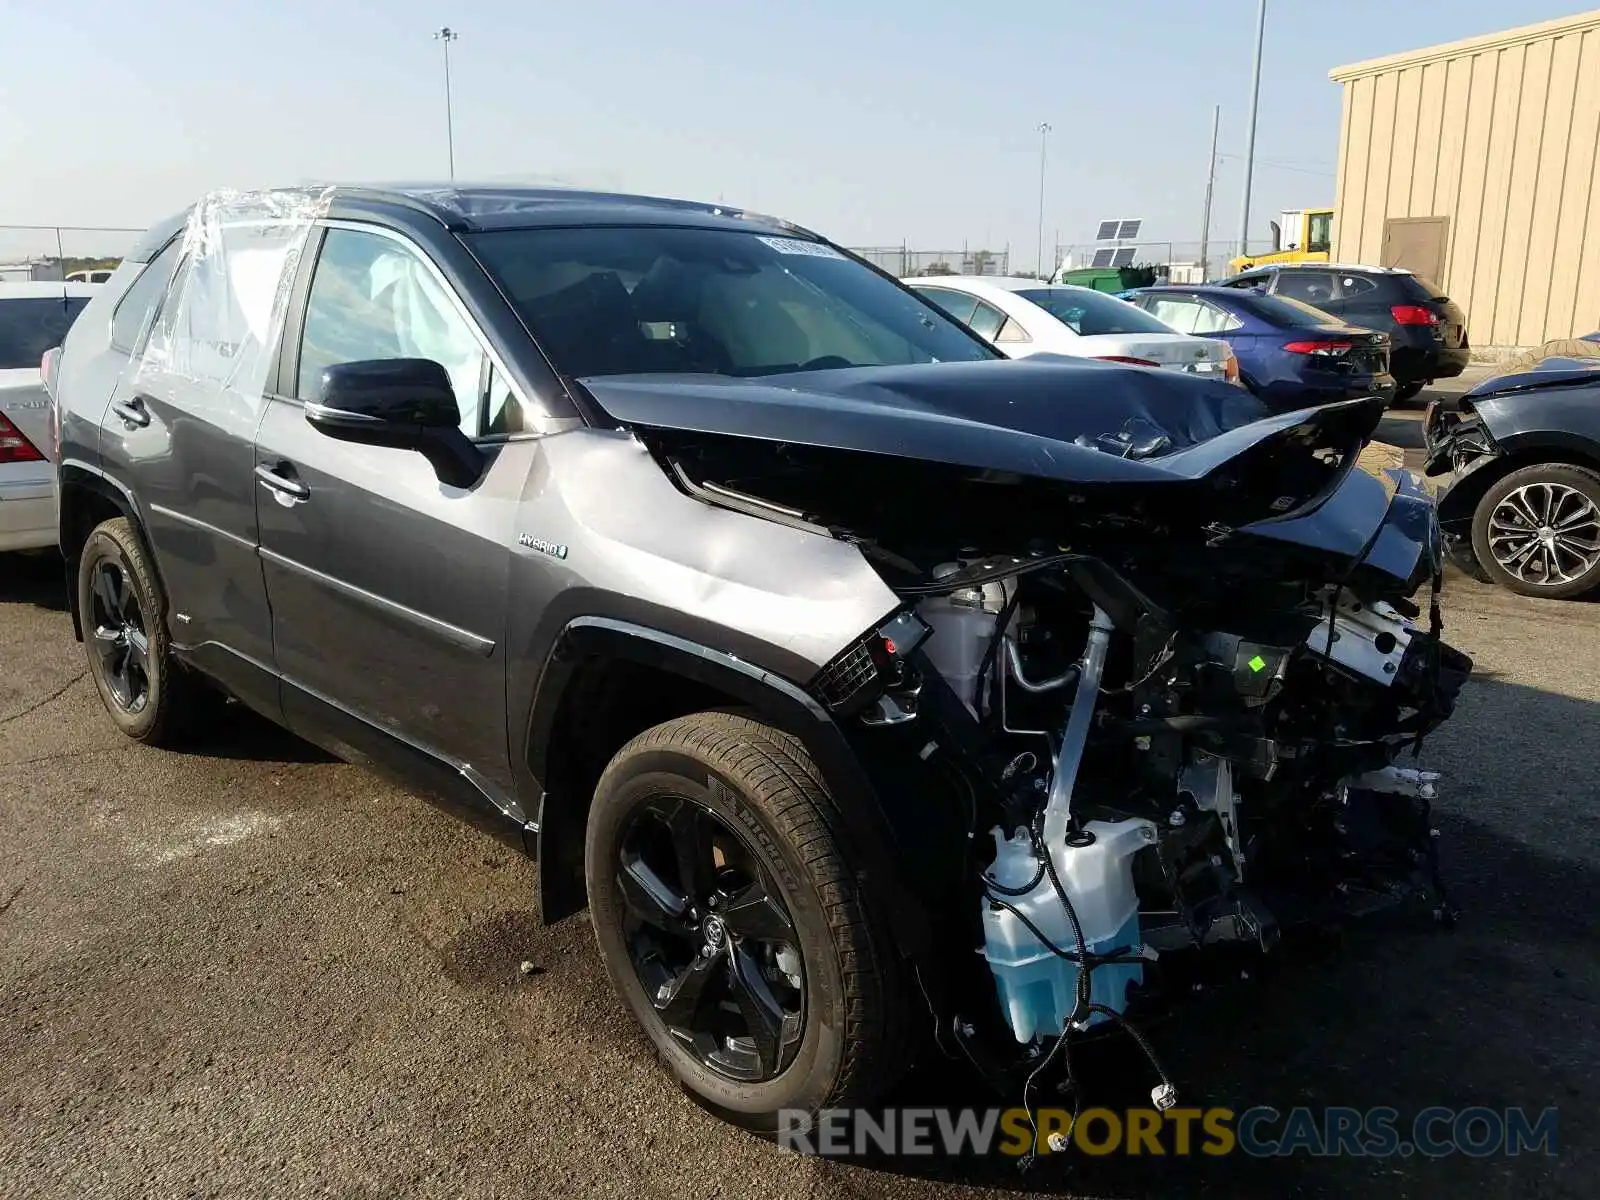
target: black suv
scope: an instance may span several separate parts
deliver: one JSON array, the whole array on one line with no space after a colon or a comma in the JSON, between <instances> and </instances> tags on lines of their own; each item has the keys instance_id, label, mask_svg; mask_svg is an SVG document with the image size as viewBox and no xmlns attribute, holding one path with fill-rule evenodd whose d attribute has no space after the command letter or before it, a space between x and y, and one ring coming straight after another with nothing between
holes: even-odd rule
<instances>
[{"instance_id":1,"label":"black suv","mask_svg":"<svg viewBox=\"0 0 1600 1200\"><path fill-rule=\"evenodd\" d=\"M384 768L537 856L544 919L588 910L613 983L684 1087L727 1118L773 1130L784 1111L870 1103L909 1063L908 1045L933 1031L1017 1095L1066 1038L1160 998L1144 962L1228 939L1271 947L1278 921L1261 897L1291 896L1287 916L1427 891L1429 779L1385 764L1447 715L1467 668L1405 599L1441 565L1431 500L1408 476L1382 482L1351 467L1378 416L1363 399L1275 417L1241 389L1176 373L1079 359L1011 362L893 278L802 228L715 206L575 191L318 189L215 195L149 234L77 320L51 370L62 548L90 673L112 719L131 738L171 746L243 703L346 758Z\"/></svg>"},{"instance_id":2,"label":"black suv","mask_svg":"<svg viewBox=\"0 0 1600 1200\"><path fill-rule=\"evenodd\" d=\"M1398 384L1396 401L1414 398L1429 382L1461 375L1471 356L1464 312L1429 280L1403 269L1340 264L1306 263L1262 266L1222 280L1220 286L1255 289L1307 303L1354 325L1391 334L1390 369Z\"/></svg>"}]
</instances>

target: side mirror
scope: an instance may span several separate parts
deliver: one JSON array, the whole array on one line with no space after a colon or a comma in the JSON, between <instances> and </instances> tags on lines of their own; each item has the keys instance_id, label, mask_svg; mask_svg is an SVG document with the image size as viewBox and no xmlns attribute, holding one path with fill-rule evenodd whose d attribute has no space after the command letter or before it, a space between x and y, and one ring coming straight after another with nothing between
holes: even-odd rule
<instances>
[{"instance_id":1,"label":"side mirror","mask_svg":"<svg viewBox=\"0 0 1600 1200\"><path fill-rule=\"evenodd\" d=\"M441 483L462 488L470 487L482 476L482 455L459 428L460 414L449 375L441 364L427 359L403 358L355 361L334 365L324 369L316 401L304 404L305 420L322 434L340 440L362 444L418 451L428 459Z\"/></svg>"}]
</instances>

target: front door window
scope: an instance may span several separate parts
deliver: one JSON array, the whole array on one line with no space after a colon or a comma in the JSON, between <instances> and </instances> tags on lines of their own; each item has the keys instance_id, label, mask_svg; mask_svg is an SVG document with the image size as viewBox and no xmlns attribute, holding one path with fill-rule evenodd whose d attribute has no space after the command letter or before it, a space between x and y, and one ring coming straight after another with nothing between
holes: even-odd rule
<instances>
[{"instance_id":1,"label":"front door window","mask_svg":"<svg viewBox=\"0 0 1600 1200\"><path fill-rule=\"evenodd\" d=\"M299 365L297 396L301 399L315 399L323 370L339 363L386 358L423 358L439 363L449 373L461 416L462 429L470 438L480 434L485 355L476 335L438 279L413 251L390 237L337 227L328 232L315 272L308 301Z\"/></svg>"}]
</instances>

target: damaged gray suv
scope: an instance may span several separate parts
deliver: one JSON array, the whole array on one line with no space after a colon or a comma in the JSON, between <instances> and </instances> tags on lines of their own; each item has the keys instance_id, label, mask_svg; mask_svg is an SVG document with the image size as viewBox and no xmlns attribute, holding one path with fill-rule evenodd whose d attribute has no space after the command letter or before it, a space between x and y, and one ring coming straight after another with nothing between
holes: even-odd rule
<instances>
[{"instance_id":1,"label":"damaged gray suv","mask_svg":"<svg viewBox=\"0 0 1600 1200\"><path fill-rule=\"evenodd\" d=\"M1071 1039L1126 1027L1171 998L1163 985L1229 941L1266 954L1297 926L1406 901L1448 919L1429 834L1435 776L1393 764L1449 715L1472 663L1441 641L1439 524L1414 476L1355 469L1382 398L1270 416L1238 388L1139 367L1044 357L1007 362L943 312L849 253L789 223L713 206L580 192L452 188L295 190L214 195L147 236L76 322L52 371L60 526L76 627L110 718L129 736L162 747L196 735L229 696L344 757L383 768L537 856L545 920L587 910L615 987L684 1088L726 1119L770 1131L782 1112L864 1103L883 1095L926 1039L1013 1095ZM1175 1096L1141 1037L1158 1102Z\"/></svg>"}]
</instances>

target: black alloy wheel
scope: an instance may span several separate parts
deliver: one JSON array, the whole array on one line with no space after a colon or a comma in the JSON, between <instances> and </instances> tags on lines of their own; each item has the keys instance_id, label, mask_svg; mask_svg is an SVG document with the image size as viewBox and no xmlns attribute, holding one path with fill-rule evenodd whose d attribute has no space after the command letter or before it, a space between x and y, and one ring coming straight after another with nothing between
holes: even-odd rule
<instances>
[{"instance_id":1,"label":"black alloy wheel","mask_svg":"<svg viewBox=\"0 0 1600 1200\"><path fill-rule=\"evenodd\" d=\"M635 972L669 1032L706 1067L733 1080L756 1082L775 1078L792 1063L804 1024L804 972L793 921L754 851L726 822L687 796L660 793L646 798L624 828L615 883L626 914L625 937Z\"/></svg>"},{"instance_id":2,"label":"black alloy wheel","mask_svg":"<svg viewBox=\"0 0 1600 1200\"><path fill-rule=\"evenodd\" d=\"M112 558L103 558L92 566L90 593L91 601L87 624L91 647L99 662L99 676L116 706L129 715L139 715L151 699L150 642L145 618L137 593L122 562Z\"/></svg>"},{"instance_id":3,"label":"black alloy wheel","mask_svg":"<svg viewBox=\"0 0 1600 1200\"><path fill-rule=\"evenodd\" d=\"M102 522L89 533L77 555L77 609L90 675L114 724L127 736L150 745L170 747L181 745L209 723L209 715L220 705L220 698L176 659L166 627L166 599L140 533L129 519L121 517Z\"/></svg>"},{"instance_id":4,"label":"black alloy wheel","mask_svg":"<svg viewBox=\"0 0 1600 1200\"><path fill-rule=\"evenodd\" d=\"M593 930L610 980L660 1058L691 1098L726 1121L767 1134L779 1129L782 1112L864 1104L884 1093L910 1064L922 1020L911 1018L913 994L880 898L854 861L862 845L843 836L842 811L800 739L742 714L714 711L679 716L641 732L615 753L595 786L584 832L584 873Z\"/></svg>"}]
</instances>

